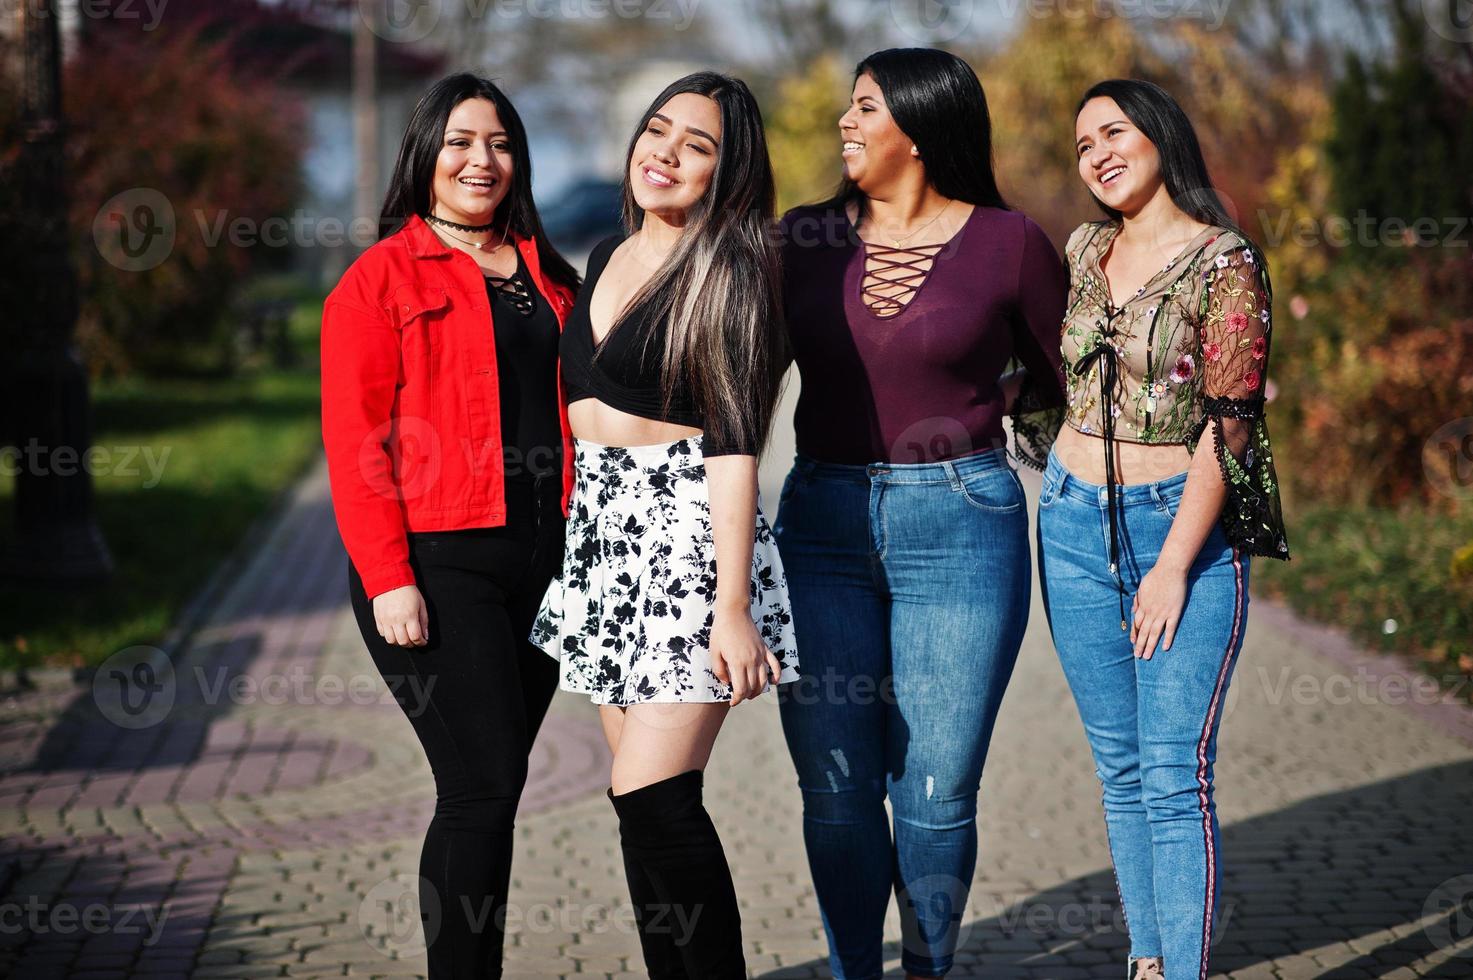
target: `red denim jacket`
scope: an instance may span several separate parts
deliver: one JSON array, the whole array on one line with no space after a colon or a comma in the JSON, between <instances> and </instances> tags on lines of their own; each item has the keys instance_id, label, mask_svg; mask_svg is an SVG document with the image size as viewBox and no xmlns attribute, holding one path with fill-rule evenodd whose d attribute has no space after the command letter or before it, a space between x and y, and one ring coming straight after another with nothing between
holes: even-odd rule
<instances>
[{"instance_id":1,"label":"red denim jacket","mask_svg":"<svg viewBox=\"0 0 1473 980\"><path fill-rule=\"evenodd\" d=\"M369 597L416 582L408 561L407 532L452 530L504 525L506 513L498 376L490 306L481 269L469 255L444 245L419 216L412 216L400 231L372 245L349 267L324 303L321 337L322 428L334 509L342 541ZM543 277L535 240L518 238L516 244L535 285L553 308L561 328L573 303L572 292ZM562 507L566 516L573 479L573 450L559 368L559 406L564 455Z\"/></svg>"}]
</instances>

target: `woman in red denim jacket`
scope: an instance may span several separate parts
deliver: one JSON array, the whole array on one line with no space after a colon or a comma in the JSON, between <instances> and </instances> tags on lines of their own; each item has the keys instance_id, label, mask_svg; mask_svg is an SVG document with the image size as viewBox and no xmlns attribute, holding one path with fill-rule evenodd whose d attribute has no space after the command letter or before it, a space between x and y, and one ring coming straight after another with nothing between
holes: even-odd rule
<instances>
[{"instance_id":1,"label":"woman in red denim jacket","mask_svg":"<svg viewBox=\"0 0 1473 980\"><path fill-rule=\"evenodd\" d=\"M421 855L420 899L432 978L501 976L502 914L509 879L514 816L527 773L527 755L557 684L557 665L527 641L541 596L561 563L573 458L557 360L558 341L579 277L546 240L534 205L526 133L514 107L494 84L471 74L456 74L432 86L412 113L384 205L380 229L393 230L355 260L325 302L322 329L322 414L334 511L350 561L350 599L369 652L423 745L435 778L437 801Z\"/></svg>"}]
</instances>

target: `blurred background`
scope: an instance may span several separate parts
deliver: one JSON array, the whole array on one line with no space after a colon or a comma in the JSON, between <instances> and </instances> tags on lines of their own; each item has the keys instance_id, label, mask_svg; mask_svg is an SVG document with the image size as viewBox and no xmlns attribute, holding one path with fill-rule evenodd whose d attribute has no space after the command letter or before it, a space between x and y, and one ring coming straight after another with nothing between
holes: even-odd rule
<instances>
[{"instance_id":1,"label":"blurred background","mask_svg":"<svg viewBox=\"0 0 1473 980\"><path fill-rule=\"evenodd\" d=\"M373 240L379 204L410 107L431 81L455 69L492 75L515 100L530 130L537 196L552 237L580 267L590 245L615 227L622 150L640 110L671 79L710 66L744 76L763 104L783 208L825 196L838 178L837 126L857 59L878 47L939 45L966 57L982 78L993 114L997 163L1004 194L1062 243L1074 225L1099 216L1075 174L1071 148L1074 104L1092 81L1124 75L1162 83L1189 109L1228 209L1268 253L1276 291L1276 357L1268 396L1294 561L1256 565L1255 588L1418 665L1453 688L1473 671L1473 8L1466 0L787 0L391 0L360 3L323 0L9 0L0 6L0 318L8 377L0 442L0 669L20 688L36 671L83 671L124 647L161 642L220 582L319 455L316 344L321 299L361 248ZM788 437L782 425L763 473L782 473Z\"/></svg>"}]
</instances>

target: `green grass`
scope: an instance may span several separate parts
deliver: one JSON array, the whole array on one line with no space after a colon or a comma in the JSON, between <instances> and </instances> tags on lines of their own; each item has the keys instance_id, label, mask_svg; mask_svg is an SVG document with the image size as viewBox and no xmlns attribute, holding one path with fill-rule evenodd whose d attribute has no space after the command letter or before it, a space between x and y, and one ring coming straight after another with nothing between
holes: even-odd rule
<instances>
[{"instance_id":1,"label":"green grass","mask_svg":"<svg viewBox=\"0 0 1473 980\"><path fill-rule=\"evenodd\" d=\"M1473 673L1473 575L1454 576L1453 554L1473 541L1473 507L1463 506L1454 514L1345 508L1321 504L1301 508L1288 523L1293 560L1287 563L1264 560L1254 563L1254 584L1311 618L1343 626L1357 640L1373 650L1398 653L1413 659L1421 669L1448 684Z\"/></svg>"},{"instance_id":2,"label":"green grass","mask_svg":"<svg viewBox=\"0 0 1473 980\"><path fill-rule=\"evenodd\" d=\"M316 458L320 446L316 341L321 304L301 304L290 321L290 336L299 367L288 369L259 366L222 380L134 380L98 383L93 388L94 446L107 447L117 469L122 447L147 447L162 464L156 479L140 452L131 473L101 473L94 478L96 517L117 566L109 580L89 588L28 587L7 581L0 590L0 667L96 664L123 647L156 642L175 621L183 606L241 539L245 531ZM12 539L11 483L0 484L0 548Z\"/></svg>"}]
</instances>

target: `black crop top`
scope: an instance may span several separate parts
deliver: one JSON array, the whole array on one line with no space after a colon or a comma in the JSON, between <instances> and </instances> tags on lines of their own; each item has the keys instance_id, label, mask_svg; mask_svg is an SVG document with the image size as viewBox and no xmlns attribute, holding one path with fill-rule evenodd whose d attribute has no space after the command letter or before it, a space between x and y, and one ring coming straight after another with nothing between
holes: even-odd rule
<instances>
[{"instance_id":1,"label":"black crop top","mask_svg":"<svg viewBox=\"0 0 1473 980\"><path fill-rule=\"evenodd\" d=\"M616 409L644 418L703 429L703 456L756 455L755 447L722 442L707 429L686 380L681 379L672 395L669 411L664 413L659 360L666 323L663 319L652 326L650 317L629 320L605 336L596 362L589 309L594 289L614 250L626 239L622 234L603 239L593 250L588 260L587 273L558 344L567 402L593 397ZM645 336L652 329L656 331L646 347Z\"/></svg>"}]
</instances>

